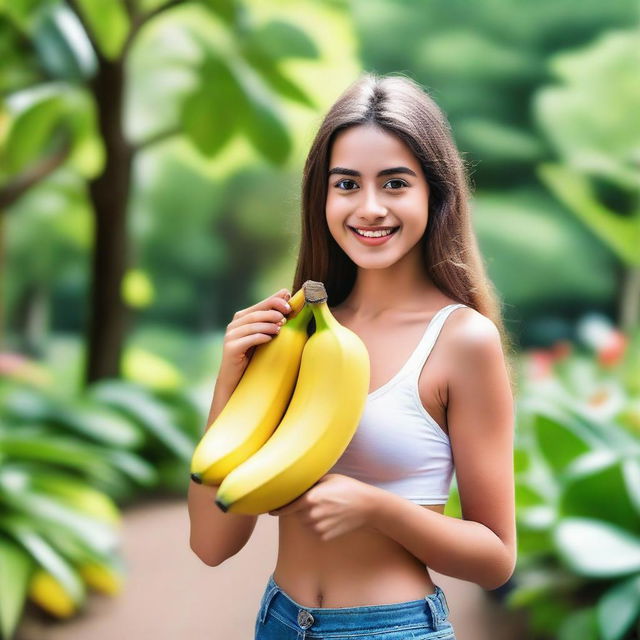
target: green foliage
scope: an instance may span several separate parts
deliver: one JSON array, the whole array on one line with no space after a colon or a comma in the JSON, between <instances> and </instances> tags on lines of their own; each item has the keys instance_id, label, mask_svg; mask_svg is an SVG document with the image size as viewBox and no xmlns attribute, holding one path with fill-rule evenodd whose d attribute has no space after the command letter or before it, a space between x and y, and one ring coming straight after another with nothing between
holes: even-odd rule
<instances>
[{"instance_id":1,"label":"green foliage","mask_svg":"<svg viewBox=\"0 0 640 640\"><path fill-rule=\"evenodd\" d=\"M92 177L101 171L104 162L102 141L98 138L94 107L91 97L85 92L65 83L55 82L14 93L6 102L10 121L5 147L1 155L0 175L9 176L22 172L45 155L53 153L61 147L60 140L69 147L68 158L70 165L83 177Z\"/></svg>"},{"instance_id":2,"label":"green foliage","mask_svg":"<svg viewBox=\"0 0 640 640\"><path fill-rule=\"evenodd\" d=\"M607 250L549 196L532 187L497 191L485 189L474 197L474 226L493 281L508 305L518 309L522 317L527 318L520 329L524 342L541 343L533 334L533 320L540 312L541 304L558 308L570 306L577 311L605 305L616 285L616 264Z\"/></svg>"},{"instance_id":3,"label":"green foliage","mask_svg":"<svg viewBox=\"0 0 640 640\"><path fill-rule=\"evenodd\" d=\"M561 201L573 212L617 255L621 262L631 265L640 265L640 257L637 248L640 244L640 207L636 215L624 217L610 210L599 202L593 188L586 176L569 167L547 163L542 165L539 172L540 176Z\"/></svg>"},{"instance_id":4,"label":"green foliage","mask_svg":"<svg viewBox=\"0 0 640 640\"><path fill-rule=\"evenodd\" d=\"M558 82L539 91L533 103L538 120L559 154L572 168L589 175L600 175L613 181L623 188L638 192L640 181L640 171L637 157L640 140L635 110L640 102L640 87L637 81L637 71L640 60L638 41L640 34L637 29L602 34L594 43L579 50L561 53L551 58L549 64Z\"/></svg>"},{"instance_id":5,"label":"green foliage","mask_svg":"<svg viewBox=\"0 0 640 640\"><path fill-rule=\"evenodd\" d=\"M126 11L124 3L119 0L102 0L98 3L92 0L77 0L77 5L81 14L101 52L107 59L114 60L119 57L128 35L131 27L129 17Z\"/></svg>"},{"instance_id":6,"label":"green foliage","mask_svg":"<svg viewBox=\"0 0 640 640\"><path fill-rule=\"evenodd\" d=\"M524 373L524 389L518 404L517 451L528 456L516 466L516 485L518 532L518 565L514 576L515 588L506 596L510 606L530 608L533 633L569 639L584 638L622 640L633 625L640 620L640 423L620 419L636 406L638 389L625 383L640 361L639 330L626 341L626 347L613 357L600 350L592 354L565 352L561 355L539 351L523 360L524 372L537 356L540 362L544 355L548 369Z\"/></svg>"},{"instance_id":7,"label":"green foliage","mask_svg":"<svg viewBox=\"0 0 640 640\"><path fill-rule=\"evenodd\" d=\"M539 121L564 161L565 165L546 163L540 167L539 175L556 196L577 216L627 265L640 265L640 206L640 173L637 160L640 137L635 121L635 107L640 103L640 91L636 80L639 57L637 48L638 34L635 30L606 34L594 44L580 51L562 54L552 59L550 65L563 84L541 90L534 103ZM636 204L628 211L619 206L618 210L603 202L596 189L596 179L604 180L629 194L628 200Z\"/></svg>"},{"instance_id":8,"label":"green foliage","mask_svg":"<svg viewBox=\"0 0 640 640\"><path fill-rule=\"evenodd\" d=\"M9 638L20 621L26 597L30 576L35 565L34 561L27 551L20 545L4 535L0 535L0 637Z\"/></svg>"},{"instance_id":9,"label":"green foliage","mask_svg":"<svg viewBox=\"0 0 640 640\"><path fill-rule=\"evenodd\" d=\"M97 57L89 39L84 31L77 15L66 4L56 3L49 5L43 5L35 15L31 29L33 46L37 52L39 61L52 77L78 83L90 78L95 73L97 65Z\"/></svg>"},{"instance_id":10,"label":"green foliage","mask_svg":"<svg viewBox=\"0 0 640 640\"><path fill-rule=\"evenodd\" d=\"M242 124L241 111L246 108L244 95L235 77L223 59L211 55L202 62L199 72L202 81L194 92L185 99L182 108L182 119L184 130L198 150L205 155L212 156L219 152L235 134Z\"/></svg>"},{"instance_id":11,"label":"green foliage","mask_svg":"<svg viewBox=\"0 0 640 640\"><path fill-rule=\"evenodd\" d=\"M51 575L80 610L87 602L87 587L98 588L85 569L93 565L109 575L111 583L124 573L125 567L119 555L119 535L122 522L119 507L139 498L142 491L162 490L184 494L188 481L188 465L205 417L186 392L170 389L154 393L132 383L105 381L71 397L61 397L35 368L29 369L24 362L4 358L2 364L4 376L0 376L0 525L0 637L11 638L22 616L29 586L37 570L43 569Z\"/></svg>"}]
</instances>

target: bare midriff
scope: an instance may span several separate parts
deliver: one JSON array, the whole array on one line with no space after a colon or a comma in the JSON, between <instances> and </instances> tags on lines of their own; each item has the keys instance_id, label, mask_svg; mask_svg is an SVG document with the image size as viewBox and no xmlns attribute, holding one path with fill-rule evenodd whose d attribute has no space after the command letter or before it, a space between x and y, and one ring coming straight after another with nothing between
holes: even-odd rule
<instances>
[{"instance_id":1,"label":"bare midriff","mask_svg":"<svg viewBox=\"0 0 640 640\"><path fill-rule=\"evenodd\" d=\"M404 547L389 537L370 527L364 527L325 542L295 514L279 517L279 546L277 564L272 576L276 584L294 600L304 606L334 608L389 604L421 599L436 591L427 567ZM432 310L427 316L423 313L397 318L384 327L378 327L371 321L359 327L347 311L334 306L331 311L339 322L357 333L365 343L371 359L371 391L381 386L397 372L412 352L436 310L456 301L442 296L428 305ZM447 332L445 327L419 377L419 388L424 407L448 436L446 405L447 353ZM440 514L444 512L445 504L421 505Z\"/></svg>"},{"instance_id":2,"label":"bare midriff","mask_svg":"<svg viewBox=\"0 0 640 640\"><path fill-rule=\"evenodd\" d=\"M277 563L272 576L276 584L294 600L302 606L335 608L387 604L417 600L435 592L435 586L425 565L399 543L371 528L361 528L328 541L323 540L294 514L279 517L279 545ZM422 506L443 514L444 504Z\"/></svg>"}]
</instances>

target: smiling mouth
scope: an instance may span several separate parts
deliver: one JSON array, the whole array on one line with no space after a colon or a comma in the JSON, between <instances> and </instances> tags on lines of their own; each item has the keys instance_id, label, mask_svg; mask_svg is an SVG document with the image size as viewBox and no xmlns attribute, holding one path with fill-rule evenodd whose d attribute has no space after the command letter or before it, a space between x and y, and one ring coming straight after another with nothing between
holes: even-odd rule
<instances>
[{"instance_id":1,"label":"smiling mouth","mask_svg":"<svg viewBox=\"0 0 640 640\"><path fill-rule=\"evenodd\" d=\"M368 232L366 235L356 228L354 227L348 226L351 231L355 234L361 237L370 238L381 238L390 236L397 232L400 227L395 227L391 228L381 229L384 233L376 233L376 229L366 230ZM373 233L374 235L370 235Z\"/></svg>"}]
</instances>

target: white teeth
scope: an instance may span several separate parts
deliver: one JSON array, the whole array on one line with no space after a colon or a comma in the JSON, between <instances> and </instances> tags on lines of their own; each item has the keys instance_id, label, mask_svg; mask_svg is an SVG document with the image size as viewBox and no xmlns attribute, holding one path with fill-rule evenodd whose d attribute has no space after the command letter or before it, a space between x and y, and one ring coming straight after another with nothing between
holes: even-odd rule
<instances>
[{"instance_id":1,"label":"white teeth","mask_svg":"<svg viewBox=\"0 0 640 640\"><path fill-rule=\"evenodd\" d=\"M392 229L380 231L363 231L354 228L354 231L360 235L367 237L380 237L388 235L392 233L396 229Z\"/></svg>"}]
</instances>

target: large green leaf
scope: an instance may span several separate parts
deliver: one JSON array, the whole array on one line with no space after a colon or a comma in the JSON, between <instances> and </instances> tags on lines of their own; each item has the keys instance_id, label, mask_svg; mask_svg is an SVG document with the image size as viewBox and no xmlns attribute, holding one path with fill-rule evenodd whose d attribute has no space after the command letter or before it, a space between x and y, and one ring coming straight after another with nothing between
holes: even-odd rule
<instances>
[{"instance_id":1,"label":"large green leaf","mask_svg":"<svg viewBox=\"0 0 640 640\"><path fill-rule=\"evenodd\" d=\"M640 515L640 460L633 458L626 458L623 462L623 473L626 485L626 489L630 500L633 503L636 514Z\"/></svg>"},{"instance_id":2,"label":"large green leaf","mask_svg":"<svg viewBox=\"0 0 640 640\"><path fill-rule=\"evenodd\" d=\"M105 407L96 406L84 401L73 401L66 404L61 404L50 414L50 419L66 426L81 435L89 438L101 444L116 448L137 449L143 446L145 439L145 435L137 425L112 409Z\"/></svg>"},{"instance_id":3,"label":"large green leaf","mask_svg":"<svg viewBox=\"0 0 640 640\"><path fill-rule=\"evenodd\" d=\"M174 424L170 411L166 408L145 389L134 384L112 379L106 379L93 384L88 391L89 396L121 411L128 416L136 420L167 449L182 460L190 460L195 446L190 437ZM113 452L118 454L121 458L121 453Z\"/></svg>"},{"instance_id":4,"label":"large green leaf","mask_svg":"<svg viewBox=\"0 0 640 640\"><path fill-rule=\"evenodd\" d=\"M61 124L61 117L64 111L63 85L52 83L24 90L11 96L7 102L13 117L10 126L2 159L7 171L11 173L17 173L41 156L44 149L51 146L51 142L54 138L54 134Z\"/></svg>"},{"instance_id":5,"label":"large green leaf","mask_svg":"<svg viewBox=\"0 0 640 640\"><path fill-rule=\"evenodd\" d=\"M611 587L599 600L596 609L599 628L602 640L621 640L632 624L640 619L640 575L636 575Z\"/></svg>"},{"instance_id":6,"label":"large green leaf","mask_svg":"<svg viewBox=\"0 0 640 640\"><path fill-rule=\"evenodd\" d=\"M203 426L207 416L207 409L201 405L192 388L188 386L184 386L176 389L163 389L155 391L155 395L171 413L176 424L180 425L181 429L191 437L196 444L199 441L203 432Z\"/></svg>"},{"instance_id":7,"label":"large green leaf","mask_svg":"<svg viewBox=\"0 0 640 640\"><path fill-rule=\"evenodd\" d=\"M42 567L53 575L62 585L65 590L77 605L82 605L86 600L86 590L83 580L73 568L36 530L27 517L16 515L0 515L0 529L10 535L23 546Z\"/></svg>"},{"instance_id":8,"label":"large green leaf","mask_svg":"<svg viewBox=\"0 0 640 640\"><path fill-rule=\"evenodd\" d=\"M122 573L126 572L126 567L124 562L121 557L114 552L108 553L91 546L86 541L70 534L66 531L60 529L54 526L44 524L37 529L56 549L60 553L75 566L78 566L85 563L94 563L111 566Z\"/></svg>"},{"instance_id":9,"label":"large green leaf","mask_svg":"<svg viewBox=\"0 0 640 640\"><path fill-rule=\"evenodd\" d=\"M598 632L598 626L595 611L593 607L584 607L576 611L573 611L563 619L558 630L558 635L557 640L602 640Z\"/></svg>"},{"instance_id":10,"label":"large green leaf","mask_svg":"<svg viewBox=\"0 0 640 640\"><path fill-rule=\"evenodd\" d=\"M65 3L55 3L41 8L34 21L32 42L37 51L40 62L52 77L80 82L86 80L95 72L97 65L96 57L90 42L76 14Z\"/></svg>"},{"instance_id":11,"label":"large green leaf","mask_svg":"<svg viewBox=\"0 0 640 640\"><path fill-rule=\"evenodd\" d=\"M516 483L515 489L516 497L516 503L520 509L521 508L541 505L545 504L545 497L532 486L528 485L525 481L521 480Z\"/></svg>"},{"instance_id":12,"label":"large green leaf","mask_svg":"<svg viewBox=\"0 0 640 640\"><path fill-rule=\"evenodd\" d=\"M559 554L572 570L581 575L600 578L611 578L640 572L640 538L632 535L620 528L595 519L585 518L564 518L554 528L553 539Z\"/></svg>"},{"instance_id":13,"label":"large green leaf","mask_svg":"<svg viewBox=\"0 0 640 640\"><path fill-rule=\"evenodd\" d=\"M256 70L258 70L261 76L270 86L276 92L281 96L311 108L318 108L316 102L302 89L281 72L276 61L266 55L265 52L257 48L251 48L247 47L244 51L244 56Z\"/></svg>"},{"instance_id":14,"label":"large green leaf","mask_svg":"<svg viewBox=\"0 0 640 640\"><path fill-rule=\"evenodd\" d=\"M113 447L132 449L140 448L144 444L145 434L138 425L115 410L79 399L61 401L47 396L30 387L17 387L7 391L3 396L4 412L16 421L50 423L60 426L95 442Z\"/></svg>"},{"instance_id":15,"label":"large green leaf","mask_svg":"<svg viewBox=\"0 0 640 640\"><path fill-rule=\"evenodd\" d=\"M247 9L241 0L205 0L207 7L221 18L231 27L242 25L246 19L247 15ZM156 2L158 0L151 0ZM147 2L150 0L144 0Z\"/></svg>"},{"instance_id":16,"label":"large green leaf","mask_svg":"<svg viewBox=\"0 0 640 640\"><path fill-rule=\"evenodd\" d=\"M275 164L280 165L284 163L289 155L292 144L281 109L265 86L264 81L243 61L239 58L231 58L229 62L235 76L241 84L243 91L247 97L245 110L240 113L243 129L247 137L252 144L262 155Z\"/></svg>"},{"instance_id":17,"label":"large green leaf","mask_svg":"<svg viewBox=\"0 0 640 640\"><path fill-rule=\"evenodd\" d=\"M32 465L16 463L10 463L0 468L0 477L9 473L13 474L14 478L22 476L22 481L24 485L38 493L45 495L106 524L116 528L121 526L122 518L116 505L110 497L89 485L83 480L65 473L51 471L43 465Z\"/></svg>"},{"instance_id":18,"label":"large green leaf","mask_svg":"<svg viewBox=\"0 0 640 640\"><path fill-rule=\"evenodd\" d=\"M61 82L52 82L13 93L7 100L11 118L5 146L1 159L4 169L11 174L20 172L48 153L62 152L64 143L69 146L68 161L81 176L92 177L101 170L104 162L104 147L98 132L93 99L85 89Z\"/></svg>"},{"instance_id":19,"label":"large green leaf","mask_svg":"<svg viewBox=\"0 0 640 640\"><path fill-rule=\"evenodd\" d=\"M184 130L198 150L205 155L212 156L219 152L233 136L238 127L241 112L245 107L246 99L228 65L220 58L210 54L199 69L199 80L194 91L184 101L181 114Z\"/></svg>"},{"instance_id":20,"label":"large green leaf","mask_svg":"<svg viewBox=\"0 0 640 640\"><path fill-rule=\"evenodd\" d=\"M119 57L130 30L130 21L124 3L120 0L102 0L98 3L94 0L77 0L77 4L84 20L88 25L92 35L104 57L110 60L115 60Z\"/></svg>"},{"instance_id":21,"label":"large green leaf","mask_svg":"<svg viewBox=\"0 0 640 640\"><path fill-rule=\"evenodd\" d=\"M590 450L594 443L590 434L567 414L558 410L547 409L538 412L533 416L532 423L538 446L545 460L554 472L561 473L574 459Z\"/></svg>"},{"instance_id":22,"label":"large green leaf","mask_svg":"<svg viewBox=\"0 0 640 640\"><path fill-rule=\"evenodd\" d=\"M595 517L632 532L640 531L640 514L636 512L627 492L622 467L623 461L612 452L602 451L596 451L585 454L576 460L567 468L564 478L565 486L559 501L559 509L561 516Z\"/></svg>"},{"instance_id":23,"label":"large green leaf","mask_svg":"<svg viewBox=\"0 0 640 640\"><path fill-rule=\"evenodd\" d=\"M133 453L86 444L74 439L50 435L41 435L34 438L32 434L0 432L0 448L13 459L24 460L39 460L54 465L79 469L98 481L103 486L113 486L117 488L121 482L121 472L143 485L150 486L156 481L157 475L152 465Z\"/></svg>"},{"instance_id":24,"label":"large green leaf","mask_svg":"<svg viewBox=\"0 0 640 640\"><path fill-rule=\"evenodd\" d=\"M109 470L102 455L101 451L87 444L74 439L47 434L41 430L35 438L33 434L22 430L18 433L8 432L0 432L0 448L9 456L16 459L37 460L88 471L93 468L98 469L104 467Z\"/></svg>"},{"instance_id":25,"label":"large green leaf","mask_svg":"<svg viewBox=\"0 0 640 640\"><path fill-rule=\"evenodd\" d=\"M311 38L302 30L290 23L279 20L272 20L257 27L251 34L247 41L274 61L283 58L292 58L315 59L319 58L319 50Z\"/></svg>"},{"instance_id":26,"label":"large green leaf","mask_svg":"<svg viewBox=\"0 0 640 640\"><path fill-rule=\"evenodd\" d=\"M33 521L46 521L72 533L103 552L108 553L116 549L119 543L118 528L92 517L86 515L51 496L33 491L23 477L11 472L3 472L0 478L0 490L2 494L4 504L10 506L15 512L23 514Z\"/></svg>"},{"instance_id":27,"label":"large green leaf","mask_svg":"<svg viewBox=\"0 0 640 640\"><path fill-rule=\"evenodd\" d=\"M637 151L640 141L640 130L637 126L637 106L640 101L640 84L637 79L640 62L640 49L638 45L638 28L614 31L605 30L598 39L579 50L563 51L551 59L550 68L561 81L539 91L533 102L534 112L540 124L565 161L580 173L602 176L637 194L640 175L638 168Z\"/></svg>"},{"instance_id":28,"label":"large green leaf","mask_svg":"<svg viewBox=\"0 0 640 640\"><path fill-rule=\"evenodd\" d=\"M625 263L631 265L640 265L640 253L637 248L640 244L640 208L633 216L623 217L610 210L598 200L587 176L572 167L549 163L541 164L538 171L541 178L558 198L564 204L578 217Z\"/></svg>"},{"instance_id":29,"label":"large green leaf","mask_svg":"<svg viewBox=\"0 0 640 640\"><path fill-rule=\"evenodd\" d=\"M4 638L11 638L20 620L26 600L30 576L35 566L35 562L24 548L0 533L0 635Z\"/></svg>"}]
</instances>

